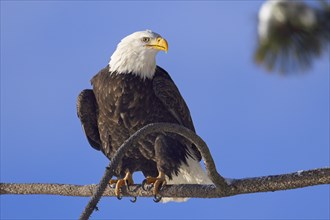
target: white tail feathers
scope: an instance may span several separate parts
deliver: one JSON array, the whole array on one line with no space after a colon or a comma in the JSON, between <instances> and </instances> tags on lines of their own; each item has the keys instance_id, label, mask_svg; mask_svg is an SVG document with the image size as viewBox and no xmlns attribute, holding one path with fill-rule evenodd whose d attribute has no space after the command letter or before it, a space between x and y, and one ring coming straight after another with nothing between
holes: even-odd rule
<instances>
[{"instance_id":1,"label":"white tail feathers","mask_svg":"<svg viewBox=\"0 0 330 220\"><path fill-rule=\"evenodd\" d=\"M200 163L196 160L190 157L188 157L187 162L187 164L183 164L179 169L179 171L178 176L174 175L172 176L172 180L166 179L167 184L213 184L211 180L209 178L206 173L203 169ZM165 203L168 202L172 201L179 202L184 202L188 200L190 198L162 198L161 202Z\"/></svg>"}]
</instances>

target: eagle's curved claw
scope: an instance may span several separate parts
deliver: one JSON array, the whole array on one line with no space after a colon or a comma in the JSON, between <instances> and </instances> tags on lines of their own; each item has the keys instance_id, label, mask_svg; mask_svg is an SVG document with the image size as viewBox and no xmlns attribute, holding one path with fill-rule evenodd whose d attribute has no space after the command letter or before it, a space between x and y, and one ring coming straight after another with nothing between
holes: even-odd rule
<instances>
[{"instance_id":1,"label":"eagle's curved claw","mask_svg":"<svg viewBox=\"0 0 330 220\"><path fill-rule=\"evenodd\" d=\"M137 197L135 195L132 200L131 198L130 200L133 204L134 203L137 201Z\"/></svg>"},{"instance_id":2,"label":"eagle's curved claw","mask_svg":"<svg viewBox=\"0 0 330 220\"><path fill-rule=\"evenodd\" d=\"M142 185L142 189L145 191L149 191L151 189L152 185L147 183L147 179L144 179L141 185Z\"/></svg>"},{"instance_id":3,"label":"eagle's curved claw","mask_svg":"<svg viewBox=\"0 0 330 220\"><path fill-rule=\"evenodd\" d=\"M141 184L143 190L146 191L145 187L146 183L146 179L144 179Z\"/></svg>"},{"instance_id":4,"label":"eagle's curved claw","mask_svg":"<svg viewBox=\"0 0 330 220\"><path fill-rule=\"evenodd\" d=\"M111 188L115 189L117 184L121 179L111 179L108 184L110 187Z\"/></svg>"},{"instance_id":5,"label":"eagle's curved claw","mask_svg":"<svg viewBox=\"0 0 330 220\"><path fill-rule=\"evenodd\" d=\"M132 192L131 188L130 187L131 184L126 178L125 183L127 191Z\"/></svg>"},{"instance_id":6,"label":"eagle's curved claw","mask_svg":"<svg viewBox=\"0 0 330 220\"><path fill-rule=\"evenodd\" d=\"M160 202L162 198L162 195L161 197L158 193L157 195L154 195L154 197L153 201L156 203Z\"/></svg>"},{"instance_id":7,"label":"eagle's curved claw","mask_svg":"<svg viewBox=\"0 0 330 220\"><path fill-rule=\"evenodd\" d=\"M111 179L109 183L111 188L113 184L114 186L115 184L115 193L116 197L120 200L122 199L121 192L121 187L125 185L128 191L130 191L129 186L129 185L133 185L134 183L132 178L132 174L129 172L128 171L123 179L112 180Z\"/></svg>"},{"instance_id":8,"label":"eagle's curved claw","mask_svg":"<svg viewBox=\"0 0 330 220\"><path fill-rule=\"evenodd\" d=\"M112 184L110 183L108 184L110 188L114 189L116 186L116 184L114 183Z\"/></svg>"},{"instance_id":9,"label":"eagle's curved claw","mask_svg":"<svg viewBox=\"0 0 330 220\"><path fill-rule=\"evenodd\" d=\"M151 189L152 185L154 188L153 187L154 202L158 202L163 198L159 195L159 191L164 187L162 186L166 185L165 175L163 172L159 172L159 173L158 177L147 177L144 181L143 179L142 185L142 189L146 191ZM149 187L151 188L148 188Z\"/></svg>"}]
</instances>

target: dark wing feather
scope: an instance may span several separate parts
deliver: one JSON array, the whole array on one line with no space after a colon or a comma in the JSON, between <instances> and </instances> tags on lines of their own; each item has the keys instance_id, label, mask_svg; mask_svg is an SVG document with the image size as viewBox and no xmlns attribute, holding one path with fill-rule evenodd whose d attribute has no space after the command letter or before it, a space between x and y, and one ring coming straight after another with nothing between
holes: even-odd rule
<instances>
[{"instance_id":1,"label":"dark wing feather","mask_svg":"<svg viewBox=\"0 0 330 220\"><path fill-rule=\"evenodd\" d=\"M157 96L180 124L186 127L195 132L195 130L190 113L189 109L175 84L167 72L158 66L156 72L153 82L153 88L156 95Z\"/></svg>"},{"instance_id":2,"label":"dark wing feather","mask_svg":"<svg viewBox=\"0 0 330 220\"><path fill-rule=\"evenodd\" d=\"M167 110L172 114L179 124L195 132L195 129L193 123L188 106L184 100L175 84L167 72L163 69L157 66L156 72L153 81L153 88L156 95L162 102ZM191 145L192 149L199 160L201 160L201 156L195 145Z\"/></svg>"},{"instance_id":3,"label":"dark wing feather","mask_svg":"<svg viewBox=\"0 0 330 220\"><path fill-rule=\"evenodd\" d=\"M92 90L88 89L86 89L81 92L78 97L77 102L77 112L78 116L81 121L83 129L90 144L94 149L99 150L101 149L101 142L98 127L97 119L98 111L98 107L96 101L95 96Z\"/></svg>"}]
</instances>

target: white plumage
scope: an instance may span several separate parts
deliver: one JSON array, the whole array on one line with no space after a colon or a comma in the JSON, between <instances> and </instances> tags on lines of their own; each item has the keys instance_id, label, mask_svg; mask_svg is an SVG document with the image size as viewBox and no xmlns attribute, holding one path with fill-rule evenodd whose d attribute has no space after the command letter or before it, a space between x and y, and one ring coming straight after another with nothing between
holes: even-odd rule
<instances>
[{"instance_id":1,"label":"white plumage","mask_svg":"<svg viewBox=\"0 0 330 220\"><path fill-rule=\"evenodd\" d=\"M147 50L145 46L148 42L144 42L145 37L152 38L156 38L161 36L156 33L149 30L144 31L139 31L127 36L121 40L111 58L109 64L110 67L109 72L115 72L118 74L128 74L126 73L140 74L139 76L143 78L153 78L156 68L156 56L159 50L150 47L149 46Z\"/></svg>"}]
</instances>

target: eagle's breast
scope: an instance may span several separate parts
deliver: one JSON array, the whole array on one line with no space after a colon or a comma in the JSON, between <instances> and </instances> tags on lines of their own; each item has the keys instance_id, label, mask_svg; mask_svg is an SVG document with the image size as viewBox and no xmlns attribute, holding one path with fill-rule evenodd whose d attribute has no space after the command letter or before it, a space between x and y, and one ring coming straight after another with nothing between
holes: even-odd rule
<instances>
[{"instance_id":1,"label":"eagle's breast","mask_svg":"<svg viewBox=\"0 0 330 220\"><path fill-rule=\"evenodd\" d=\"M148 124L159 122L170 122L175 123L176 121L171 114L155 94L153 88L153 83L152 79L143 79L136 75L132 74L117 74L102 70L92 80L93 88L99 107L98 125L100 130L101 139L103 146L106 155L111 158L122 143L138 130ZM148 136L139 142L139 146L129 153L133 157L151 159L154 155L153 145L156 134Z\"/></svg>"}]
</instances>

